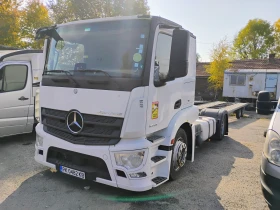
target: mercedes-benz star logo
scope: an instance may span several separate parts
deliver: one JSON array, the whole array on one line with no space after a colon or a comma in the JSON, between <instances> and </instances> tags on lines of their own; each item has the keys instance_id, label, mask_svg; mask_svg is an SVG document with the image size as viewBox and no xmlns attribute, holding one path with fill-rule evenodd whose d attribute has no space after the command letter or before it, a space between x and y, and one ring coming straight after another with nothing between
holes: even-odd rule
<instances>
[{"instance_id":1,"label":"mercedes-benz star logo","mask_svg":"<svg viewBox=\"0 0 280 210\"><path fill-rule=\"evenodd\" d=\"M67 124L68 129L74 134L77 134L82 131L84 124L83 118L80 112L76 111L72 111L68 114L66 122Z\"/></svg>"}]
</instances>

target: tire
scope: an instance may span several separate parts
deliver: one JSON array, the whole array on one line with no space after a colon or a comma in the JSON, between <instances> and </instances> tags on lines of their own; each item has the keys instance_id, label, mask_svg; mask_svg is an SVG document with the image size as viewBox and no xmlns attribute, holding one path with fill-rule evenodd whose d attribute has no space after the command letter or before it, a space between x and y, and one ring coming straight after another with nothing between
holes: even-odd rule
<instances>
[{"instance_id":1,"label":"tire","mask_svg":"<svg viewBox=\"0 0 280 210\"><path fill-rule=\"evenodd\" d=\"M260 91L257 98L257 101L270 101L270 93L267 91Z\"/></svg>"},{"instance_id":2,"label":"tire","mask_svg":"<svg viewBox=\"0 0 280 210\"><path fill-rule=\"evenodd\" d=\"M223 140L225 134L226 126L226 116L225 114L222 118L220 125L219 123L219 128L217 128L216 133L212 138L211 136L211 140L216 140L220 141Z\"/></svg>"},{"instance_id":3,"label":"tire","mask_svg":"<svg viewBox=\"0 0 280 210\"><path fill-rule=\"evenodd\" d=\"M170 168L170 177L169 175L170 180L176 180L178 177L182 168L185 164L186 163L187 151L187 135L185 131L181 128L177 131L177 133L175 137L175 141L173 146L172 153Z\"/></svg>"},{"instance_id":4,"label":"tire","mask_svg":"<svg viewBox=\"0 0 280 210\"><path fill-rule=\"evenodd\" d=\"M240 109L235 112L237 120L238 119L240 119L241 115L241 110Z\"/></svg>"},{"instance_id":5,"label":"tire","mask_svg":"<svg viewBox=\"0 0 280 210\"><path fill-rule=\"evenodd\" d=\"M240 111L240 116L243 117L244 117L244 109L243 107Z\"/></svg>"},{"instance_id":6,"label":"tire","mask_svg":"<svg viewBox=\"0 0 280 210\"><path fill-rule=\"evenodd\" d=\"M257 109L257 112L256 110L257 114L264 115L269 115L269 111L265 111L263 110Z\"/></svg>"}]
</instances>

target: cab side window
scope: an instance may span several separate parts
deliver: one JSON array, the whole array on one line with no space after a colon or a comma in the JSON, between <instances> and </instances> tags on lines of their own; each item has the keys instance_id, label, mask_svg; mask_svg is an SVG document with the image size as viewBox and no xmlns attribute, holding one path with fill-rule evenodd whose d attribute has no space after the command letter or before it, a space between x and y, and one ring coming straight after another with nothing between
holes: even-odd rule
<instances>
[{"instance_id":1,"label":"cab side window","mask_svg":"<svg viewBox=\"0 0 280 210\"><path fill-rule=\"evenodd\" d=\"M0 92L8 92L20 90L24 89L26 85L28 70L27 66L23 65L8 65L6 66L0 70Z\"/></svg>"},{"instance_id":2,"label":"cab side window","mask_svg":"<svg viewBox=\"0 0 280 210\"><path fill-rule=\"evenodd\" d=\"M155 78L154 76L155 81L158 81L160 79L166 79L169 71L169 67L171 50L172 40L172 36L166 34L160 33L159 33L157 41L156 51L155 62Z\"/></svg>"}]
</instances>

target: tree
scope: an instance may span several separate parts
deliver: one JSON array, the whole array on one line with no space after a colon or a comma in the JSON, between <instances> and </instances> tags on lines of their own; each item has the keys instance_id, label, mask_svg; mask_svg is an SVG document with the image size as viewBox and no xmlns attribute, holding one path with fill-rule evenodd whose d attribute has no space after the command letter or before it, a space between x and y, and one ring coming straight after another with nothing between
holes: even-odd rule
<instances>
[{"instance_id":1,"label":"tree","mask_svg":"<svg viewBox=\"0 0 280 210\"><path fill-rule=\"evenodd\" d=\"M226 39L227 38L223 38L216 46L215 44L213 48L210 55L210 61L211 59L210 65L205 65L206 70L210 75L209 79L208 80L210 84L210 88L215 90L216 94L218 90L222 90L223 86L224 75L224 71L229 68L230 68L231 64L229 63L231 59L230 58L230 53L231 49L229 44Z\"/></svg>"},{"instance_id":2,"label":"tree","mask_svg":"<svg viewBox=\"0 0 280 210\"><path fill-rule=\"evenodd\" d=\"M201 58L200 54L198 53L196 53L196 61L197 63L200 62Z\"/></svg>"},{"instance_id":3,"label":"tree","mask_svg":"<svg viewBox=\"0 0 280 210\"><path fill-rule=\"evenodd\" d=\"M268 55L271 51L274 45L273 28L270 24L270 23L264 20L260 19L254 19L249 21L247 25L242 29L239 32L237 36L234 40L234 50L237 56L237 58L242 59L263 59L268 57Z\"/></svg>"},{"instance_id":4,"label":"tree","mask_svg":"<svg viewBox=\"0 0 280 210\"><path fill-rule=\"evenodd\" d=\"M279 20L275 22L274 27L274 32L275 46L275 50L276 56L280 58L280 19L277 19Z\"/></svg>"},{"instance_id":5,"label":"tree","mask_svg":"<svg viewBox=\"0 0 280 210\"><path fill-rule=\"evenodd\" d=\"M35 38L35 33L37 29L44 26L48 26L52 24L51 20L48 13L48 8L42 3L38 0L29 0L26 6L22 11L21 28L20 26L21 31L21 35L22 41L21 45L25 48L41 49L43 45L43 40L39 41L35 41L34 36Z\"/></svg>"},{"instance_id":6,"label":"tree","mask_svg":"<svg viewBox=\"0 0 280 210\"><path fill-rule=\"evenodd\" d=\"M149 8L147 4L147 0L49 0L48 5L50 9L54 22L58 24L62 23L76 20L89 19L103 17L107 17L125 15L149 14Z\"/></svg>"},{"instance_id":7,"label":"tree","mask_svg":"<svg viewBox=\"0 0 280 210\"><path fill-rule=\"evenodd\" d=\"M18 8L19 8L19 1L13 0L3 0L0 4L0 45L3 45L16 46L19 44L20 40L20 35L19 37L20 29L20 12Z\"/></svg>"}]
</instances>

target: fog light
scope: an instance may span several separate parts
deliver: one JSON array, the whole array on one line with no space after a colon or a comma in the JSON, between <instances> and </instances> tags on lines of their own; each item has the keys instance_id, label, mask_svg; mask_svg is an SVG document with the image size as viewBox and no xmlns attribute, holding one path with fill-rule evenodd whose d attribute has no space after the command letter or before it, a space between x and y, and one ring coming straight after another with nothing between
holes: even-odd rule
<instances>
[{"instance_id":1,"label":"fog light","mask_svg":"<svg viewBox=\"0 0 280 210\"><path fill-rule=\"evenodd\" d=\"M145 172L141 172L137 173L131 173L130 176L132 178L139 178L146 177L147 176Z\"/></svg>"},{"instance_id":2,"label":"fog light","mask_svg":"<svg viewBox=\"0 0 280 210\"><path fill-rule=\"evenodd\" d=\"M37 134L36 135L36 146L41 146L42 148L43 144L43 138Z\"/></svg>"}]
</instances>

